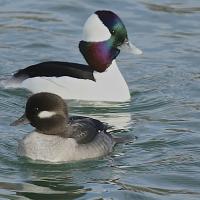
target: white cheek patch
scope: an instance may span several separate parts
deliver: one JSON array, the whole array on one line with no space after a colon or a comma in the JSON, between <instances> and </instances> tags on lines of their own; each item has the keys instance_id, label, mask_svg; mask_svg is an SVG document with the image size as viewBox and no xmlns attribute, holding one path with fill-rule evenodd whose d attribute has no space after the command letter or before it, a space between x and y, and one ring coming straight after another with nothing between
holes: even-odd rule
<instances>
[{"instance_id":1,"label":"white cheek patch","mask_svg":"<svg viewBox=\"0 0 200 200\"><path fill-rule=\"evenodd\" d=\"M57 114L55 113L57 112L49 111L41 111L38 115L39 118L49 118Z\"/></svg>"},{"instance_id":2,"label":"white cheek patch","mask_svg":"<svg viewBox=\"0 0 200 200\"><path fill-rule=\"evenodd\" d=\"M108 40L111 36L111 35L108 28L105 26L96 14L92 14L87 20L84 25L83 30L83 40L87 42L98 42Z\"/></svg>"}]
</instances>

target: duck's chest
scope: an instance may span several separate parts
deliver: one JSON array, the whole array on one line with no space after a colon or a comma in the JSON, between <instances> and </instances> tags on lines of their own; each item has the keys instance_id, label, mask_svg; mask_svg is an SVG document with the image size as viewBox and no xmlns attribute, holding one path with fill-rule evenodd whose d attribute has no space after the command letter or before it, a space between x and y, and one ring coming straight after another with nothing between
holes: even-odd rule
<instances>
[{"instance_id":1,"label":"duck's chest","mask_svg":"<svg viewBox=\"0 0 200 200\"><path fill-rule=\"evenodd\" d=\"M73 155L76 149L77 144L75 140L71 138L65 139L58 136L54 136L46 135L34 132L26 136L20 141L19 142L17 152L19 156L23 156L28 157L34 160L41 160L53 162L60 162L63 158L64 157L68 157L69 160L73 158Z\"/></svg>"},{"instance_id":2,"label":"duck's chest","mask_svg":"<svg viewBox=\"0 0 200 200\"><path fill-rule=\"evenodd\" d=\"M19 156L24 156L32 159L33 160L39 160L51 162L70 162L70 161L86 159L93 158L105 155L111 152L114 145L115 144L112 138L106 134L102 133L99 133L92 142L85 144L79 144L72 138L63 138L58 136L46 135L34 132L24 137L19 143L18 147L17 152Z\"/></svg>"}]
</instances>

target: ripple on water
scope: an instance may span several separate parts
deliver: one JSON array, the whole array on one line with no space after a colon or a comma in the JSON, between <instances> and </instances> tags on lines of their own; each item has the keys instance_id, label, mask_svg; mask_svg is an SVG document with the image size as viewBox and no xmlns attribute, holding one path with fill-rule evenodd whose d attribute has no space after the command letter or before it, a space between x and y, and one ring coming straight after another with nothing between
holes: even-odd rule
<instances>
[{"instance_id":1,"label":"ripple on water","mask_svg":"<svg viewBox=\"0 0 200 200\"><path fill-rule=\"evenodd\" d=\"M129 39L134 41L144 52L144 56L138 57L121 53L117 59L121 70L127 81L131 92L132 101L128 103L93 103L74 101L68 101L71 114L90 116L108 123L113 134L119 136L124 135L137 136L137 140L117 145L112 154L106 157L92 160L73 163L52 165L48 163L36 162L16 156L17 141L34 128L29 126L15 127L10 127L9 124L23 113L26 100L30 94L23 90L5 90L0 87L0 199L130 199L166 200L173 199L200 199L199 188L200 183L199 170L199 144L200 140L199 135L199 46L199 2L193 0L189 1L134 1L126 0L122 2L104 1L67 1L63 0L55 1L16 1L9 0L0 2L0 35L1 39L0 50L1 65L0 70L1 78L23 67L46 60L68 60L74 62L83 62L77 47L78 42L81 38L81 27L90 13L103 8L115 10L122 18L128 30Z\"/></svg>"}]
</instances>

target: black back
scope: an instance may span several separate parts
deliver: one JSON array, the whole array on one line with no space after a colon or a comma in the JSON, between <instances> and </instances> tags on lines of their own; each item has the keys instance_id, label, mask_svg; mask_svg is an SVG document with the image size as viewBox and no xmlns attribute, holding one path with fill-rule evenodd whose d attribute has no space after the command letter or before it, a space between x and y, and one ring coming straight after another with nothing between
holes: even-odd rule
<instances>
[{"instance_id":1,"label":"black back","mask_svg":"<svg viewBox=\"0 0 200 200\"><path fill-rule=\"evenodd\" d=\"M87 65L80 64L67 62L51 61L47 61L49 62L43 62L38 64L32 65L26 68L22 69L21 69L14 74L13 76L22 80L22 81L28 78L39 77L56 77L69 76L74 78L83 79L88 79L94 81L95 81L93 74L94 70L90 67Z\"/></svg>"}]
</instances>

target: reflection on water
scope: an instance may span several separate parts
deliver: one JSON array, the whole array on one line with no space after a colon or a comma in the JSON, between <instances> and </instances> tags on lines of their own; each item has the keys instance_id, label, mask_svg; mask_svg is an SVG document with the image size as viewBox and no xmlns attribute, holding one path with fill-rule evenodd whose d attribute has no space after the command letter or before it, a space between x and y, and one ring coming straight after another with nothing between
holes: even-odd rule
<instances>
[{"instance_id":1,"label":"reflection on water","mask_svg":"<svg viewBox=\"0 0 200 200\"><path fill-rule=\"evenodd\" d=\"M94 102L74 101L68 101L69 111L72 115L86 115L93 118L97 119L106 123L113 129L126 129L131 126L132 120L130 111L131 106L129 102L125 103L119 103L99 102Z\"/></svg>"},{"instance_id":2,"label":"reflection on water","mask_svg":"<svg viewBox=\"0 0 200 200\"><path fill-rule=\"evenodd\" d=\"M166 189L158 188L149 187L145 187L137 185L127 184L122 182L118 179L117 179L109 181L113 184L117 184L116 185L120 186L120 190L124 190L128 191L139 192L151 193L159 195L165 195L174 194L172 193L177 194L188 194L199 195L200 193L196 192L193 192L185 190Z\"/></svg>"},{"instance_id":3,"label":"reflection on water","mask_svg":"<svg viewBox=\"0 0 200 200\"><path fill-rule=\"evenodd\" d=\"M150 9L150 10L155 11L171 13L182 14L187 14L196 12L200 12L200 7L199 5L194 7L186 6L184 4L180 3L168 3L164 4L164 5L160 3L161 4L157 4L146 2L143 3Z\"/></svg>"},{"instance_id":4,"label":"reflection on water","mask_svg":"<svg viewBox=\"0 0 200 200\"><path fill-rule=\"evenodd\" d=\"M55 181L46 179L48 180L35 181L31 181L31 183L11 183L1 182L0 185L0 189L13 191L18 197L25 197L33 199L75 199L85 195L84 194L88 191L88 189L84 189L83 186L77 186L72 184L71 182L69 186L64 185L63 187L61 182L57 183ZM6 197L6 195L0 195L0 197ZM59 191L56 190L57 187L59 187ZM12 196L11 194L10 197Z\"/></svg>"}]
</instances>

